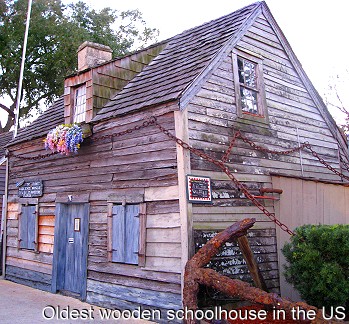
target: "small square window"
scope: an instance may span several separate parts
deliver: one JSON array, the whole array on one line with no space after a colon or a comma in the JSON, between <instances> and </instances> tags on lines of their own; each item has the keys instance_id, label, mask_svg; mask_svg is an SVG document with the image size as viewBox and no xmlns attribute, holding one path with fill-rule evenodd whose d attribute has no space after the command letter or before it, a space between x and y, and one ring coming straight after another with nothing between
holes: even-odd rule
<instances>
[{"instance_id":1,"label":"small square window","mask_svg":"<svg viewBox=\"0 0 349 324\"><path fill-rule=\"evenodd\" d=\"M264 85L262 77L263 73L262 60L249 54L237 52L233 51L233 61L234 79L236 95L236 101L239 117L249 117L247 116L263 117L265 120L267 116Z\"/></svg>"},{"instance_id":2,"label":"small square window","mask_svg":"<svg viewBox=\"0 0 349 324\"><path fill-rule=\"evenodd\" d=\"M74 101L74 105L73 110L74 108L73 121L75 123L80 123L85 121L86 111L86 85L84 84L75 89Z\"/></svg>"}]
</instances>

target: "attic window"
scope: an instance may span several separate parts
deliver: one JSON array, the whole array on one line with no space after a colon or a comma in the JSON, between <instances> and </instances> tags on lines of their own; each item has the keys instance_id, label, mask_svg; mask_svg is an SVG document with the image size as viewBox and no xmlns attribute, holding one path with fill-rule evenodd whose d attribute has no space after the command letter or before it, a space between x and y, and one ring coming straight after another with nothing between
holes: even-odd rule
<instances>
[{"instance_id":1,"label":"attic window","mask_svg":"<svg viewBox=\"0 0 349 324\"><path fill-rule=\"evenodd\" d=\"M257 81L256 64L240 57L238 57L238 71L240 87L241 107L241 111L255 114L259 114L257 99L258 94Z\"/></svg>"},{"instance_id":2,"label":"attic window","mask_svg":"<svg viewBox=\"0 0 349 324\"><path fill-rule=\"evenodd\" d=\"M245 118L249 116L261 117L265 119L267 114L266 108L265 93L263 81L263 73L262 60L249 54L246 53L240 52L233 52L233 60L234 76L236 96L236 103L239 116Z\"/></svg>"},{"instance_id":3,"label":"attic window","mask_svg":"<svg viewBox=\"0 0 349 324\"><path fill-rule=\"evenodd\" d=\"M86 85L84 84L75 89L74 102L74 109L73 122L76 123L80 123L84 121L85 121L86 111Z\"/></svg>"}]
</instances>

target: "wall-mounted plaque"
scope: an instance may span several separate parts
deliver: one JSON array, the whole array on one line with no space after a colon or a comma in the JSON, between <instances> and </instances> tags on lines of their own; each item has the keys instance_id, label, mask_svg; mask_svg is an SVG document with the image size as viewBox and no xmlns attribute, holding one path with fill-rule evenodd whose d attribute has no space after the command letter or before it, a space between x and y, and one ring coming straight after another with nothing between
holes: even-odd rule
<instances>
[{"instance_id":1,"label":"wall-mounted plaque","mask_svg":"<svg viewBox=\"0 0 349 324\"><path fill-rule=\"evenodd\" d=\"M194 203L211 203L212 201L211 185L211 181L209 177L205 177L188 175L187 178L187 185L188 201Z\"/></svg>"},{"instance_id":2,"label":"wall-mounted plaque","mask_svg":"<svg viewBox=\"0 0 349 324\"><path fill-rule=\"evenodd\" d=\"M16 184L18 188L18 196L22 198L28 198L41 197L43 194L43 182L40 180L34 180L32 181L21 181Z\"/></svg>"},{"instance_id":3,"label":"wall-mounted plaque","mask_svg":"<svg viewBox=\"0 0 349 324\"><path fill-rule=\"evenodd\" d=\"M74 218L74 231L76 232L80 232L80 226L81 218Z\"/></svg>"}]
</instances>

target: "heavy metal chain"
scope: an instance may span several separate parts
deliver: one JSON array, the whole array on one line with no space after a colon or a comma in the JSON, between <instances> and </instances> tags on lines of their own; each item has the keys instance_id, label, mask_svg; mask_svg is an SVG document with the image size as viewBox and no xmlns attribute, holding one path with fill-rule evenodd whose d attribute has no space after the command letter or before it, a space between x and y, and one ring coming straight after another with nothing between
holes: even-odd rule
<instances>
[{"instance_id":1,"label":"heavy metal chain","mask_svg":"<svg viewBox=\"0 0 349 324\"><path fill-rule=\"evenodd\" d=\"M34 156L26 156L14 154L11 152L9 152L4 156L9 157L13 157L17 158L21 160L39 160L48 158L54 155L58 154L58 152L53 152L45 154L42 154Z\"/></svg>"},{"instance_id":2,"label":"heavy metal chain","mask_svg":"<svg viewBox=\"0 0 349 324\"><path fill-rule=\"evenodd\" d=\"M237 132L238 135L236 136L242 139L242 141L243 141L252 147L253 149L264 152L279 155L287 155L301 150L308 146L307 145L306 143L305 143L297 147L287 150L282 151L272 150L262 147L250 140L246 137L242 135L240 131Z\"/></svg>"},{"instance_id":3,"label":"heavy metal chain","mask_svg":"<svg viewBox=\"0 0 349 324\"><path fill-rule=\"evenodd\" d=\"M340 160L342 163L345 169L349 172L349 164L345 161L344 160L341 154L340 156Z\"/></svg>"},{"instance_id":4,"label":"heavy metal chain","mask_svg":"<svg viewBox=\"0 0 349 324\"><path fill-rule=\"evenodd\" d=\"M150 119L145 121L141 124L125 130L120 132L116 132L111 134L108 134L100 136L93 136L92 139L93 142L99 141L107 139L111 139L115 137L119 137L124 135L133 133L135 131L142 130L140 129L146 128L155 123L156 119L155 117L151 117Z\"/></svg>"},{"instance_id":5,"label":"heavy metal chain","mask_svg":"<svg viewBox=\"0 0 349 324\"><path fill-rule=\"evenodd\" d=\"M149 120L144 121L141 125L137 125L132 128L123 131L110 134L102 135L103 136L92 137L92 141L96 142L99 141L107 139L111 139L115 137L119 137L128 134L130 134L143 128L149 127L149 126L154 124L155 123L155 119L154 118L150 118ZM60 152L51 152L51 153L34 156L26 156L14 154L10 152L6 155L9 157L14 157L23 160L38 160L48 158L59 153Z\"/></svg>"},{"instance_id":6,"label":"heavy metal chain","mask_svg":"<svg viewBox=\"0 0 349 324\"><path fill-rule=\"evenodd\" d=\"M224 164L227 158L227 154L223 157L224 161L215 159L201 151L191 146L171 133L170 131L166 129L162 126L155 120L155 124L162 132L179 145L185 149L187 149L194 154L212 163L221 169L233 182L255 206L265 214L268 218L291 236L296 235L288 226L277 219L274 213L269 212L264 205L261 204L249 191L240 181L238 181L226 165ZM237 137L236 133L233 138L229 147L229 152L230 152Z\"/></svg>"},{"instance_id":7,"label":"heavy metal chain","mask_svg":"<svg viewBox=\"0 0 349 324\"><path fill-rule=\"evenodd\" d=\"M335 169L330 165L322 158L321 158L317 152L313 150L313 149L309 143L307 143L305 147L311 152L313 156L317 158L320 162L321 163L329 170L336 174L342 178L343 178L349 181L349 177L347 176Z\"/></svg>"},{"instance_id":8,"label":"heavy metal chain","mask_svg":"<svg viewBox=\"0 0 349 324\"><path fill-rule=\"evenodd\" d=\"M300 150L308 149L314 157L328 169L339 176L349 181L349 177L338 171L321 158L317 152L313 150L312 146L308 143L304 143L297 147L287 150L281 151L271 150L260 146L246 137L242 135L240 131L235 132L228 148L221 160L218 160L210 156L202 151L195 148L174 135L168 130L159 124L156 117L152 116L150 119L145 121L141 124L120 132L93 137L92 136L92 141L96 142L101 140L110 139L132 133L147 127L154 125L162 132L172 140L185 149L213 164L220 168L256 207L260 210L272 221L284 231L291 235L296 235L293 231L288 228L288 226L279 221L275 216L275 214L268 211L249 191L240 181L239 182L225 164L234 146L236 139L239 138L254 149L260 151L273 154L283 155L287 155ZM57 152L54 152L35 156L29 156L17 155L12 153L8 153L8 157L14 157L23 160L38 160L48 158L59 153ZM348 166L345 163L344 166Z\"/></svg>"},{"instance_id":9,"label":"heavy metal chain","mask_svg":"<svg viewBox=\"0 0 349 324\"><path fill-rule=\"evenodd\" d=\"M233 140L231 141L235 141L236 136L237 137L241 138L244 142L250 145L253 149L264 152L281 155L287 155L297 151L302 151L300 150L308 149L314 157L318 159L318 161L326 167L326 168L340 177L345 179L349 181L349 177L335 169L322 158L320 156L312 147L310 143L306 142L299 146L289 150L282 151L270 150L257 145L252 141L243 136L238 130L238 135L235 134ZM341 157L341 160L346 168L349 172L348 164L345 163Z\"/></svg>"}]
</instances>

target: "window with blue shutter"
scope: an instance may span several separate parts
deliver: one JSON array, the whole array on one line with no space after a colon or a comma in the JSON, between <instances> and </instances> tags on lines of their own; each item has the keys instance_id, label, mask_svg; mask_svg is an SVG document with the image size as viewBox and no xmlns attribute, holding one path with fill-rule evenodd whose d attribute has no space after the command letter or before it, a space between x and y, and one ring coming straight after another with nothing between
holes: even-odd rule
<instances>
[{"instance_id":1,"label":"window with blue shutter","mask_svg":"<svg viewBox=\"0 0 349 324\"><path fill-rule=\"evenodd\" d=\"M36 205L22 205L21 212L19 220L19 247L23 249L36 250L37 238L37 210Z\"/></svg>"},{"instance_id":2,"label":"window with blue shutter","mask_svg":"<svg viewBox=\"0 0 349 324\"><path fill-rule=\"evenodd\" d=\"M131 264L139 264L139 248L140 226L140 205L125 204L127 205L114 205L112 211L112 261L117 262Z\"/></svg>"}]
</instances>

